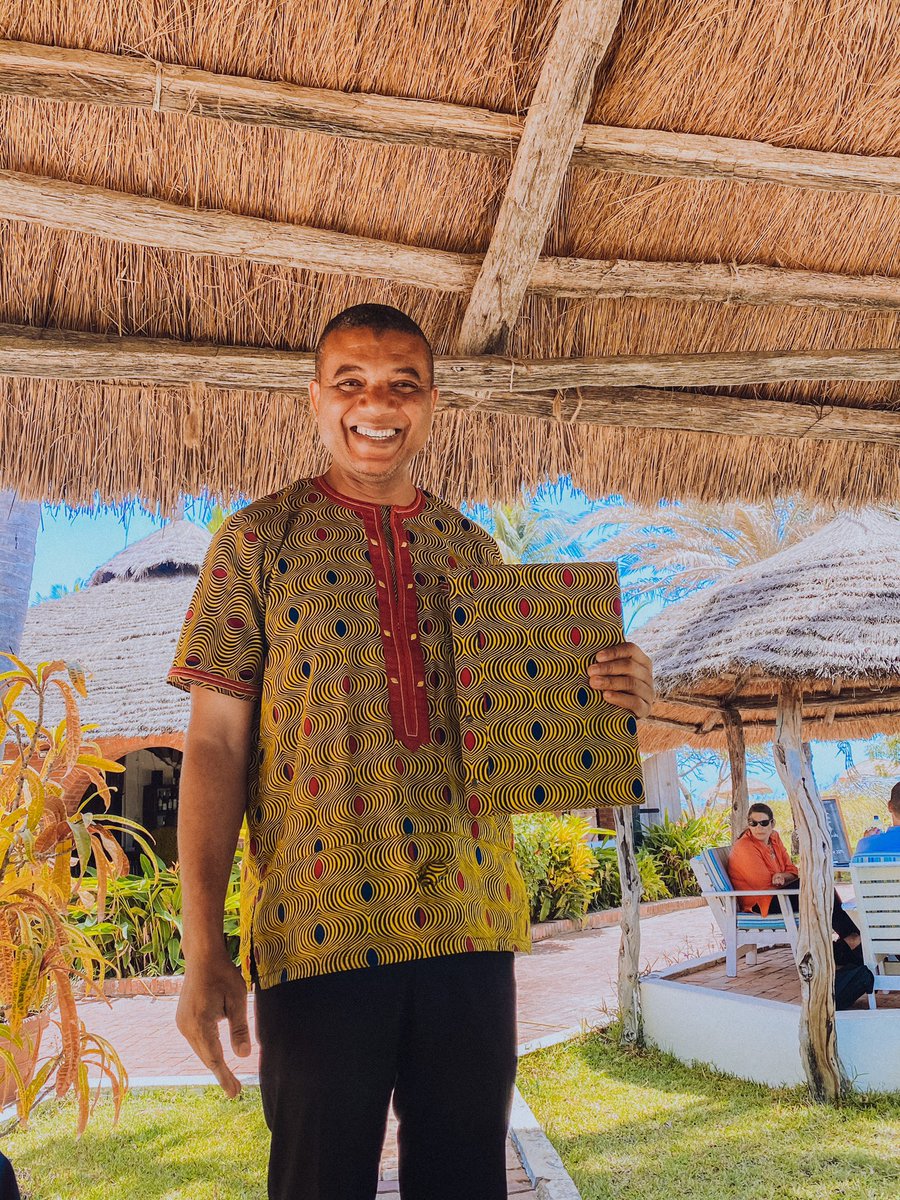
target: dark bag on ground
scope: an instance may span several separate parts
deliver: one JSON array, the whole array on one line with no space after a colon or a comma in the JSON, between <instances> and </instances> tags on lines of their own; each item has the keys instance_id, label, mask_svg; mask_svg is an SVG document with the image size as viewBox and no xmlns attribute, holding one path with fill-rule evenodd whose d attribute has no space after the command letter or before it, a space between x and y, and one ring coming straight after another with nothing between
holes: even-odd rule
<instances>
[{"instance_id":1,"label":"dark bag on ground","mask_svg":"<svg viewBox=\"0 0 900 1200\"><path fill-rule=\"evenodd\" d=\"M835 1006L837 1010L843 1010L852 1007L859 998L874 991L874 976L871 970L865 965L849 965L836 968L835 977Z\"/></svg>"}]
</instances>

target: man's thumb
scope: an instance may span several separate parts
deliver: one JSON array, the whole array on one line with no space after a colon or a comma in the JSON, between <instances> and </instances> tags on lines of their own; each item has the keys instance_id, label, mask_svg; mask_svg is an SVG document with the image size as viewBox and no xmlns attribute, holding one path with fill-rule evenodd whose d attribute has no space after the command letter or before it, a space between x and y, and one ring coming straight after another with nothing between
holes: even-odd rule
<instances>
[{"instance_id":1,"label":"man's thumb","mask_svg":"<svg viewBox=\"0 0 900 1200\"><path fill-rule=\"evenodd\" d=\"M247 1017L247 1011L246 1000L236 1011L229 1008L228 1015L228 1020L231 1044L233 1052L240 1057L247 1057L251 1052L251 1046L250 1035Z\"/></svg>"}]
</instances>

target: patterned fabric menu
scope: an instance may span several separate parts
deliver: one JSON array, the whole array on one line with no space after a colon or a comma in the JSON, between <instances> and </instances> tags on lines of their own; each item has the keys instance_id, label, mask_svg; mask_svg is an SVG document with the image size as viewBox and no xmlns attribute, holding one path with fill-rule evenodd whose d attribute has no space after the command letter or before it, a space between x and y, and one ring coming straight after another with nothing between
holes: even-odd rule
<instances>
[{"instance_id":1,"label":"patterned fabric menu","mask_svg":"<svg viewBox=\"0 0 900 1200\"><path fill-rule=\"evenodd\" d=\"M467 790L490 811L512 813L639 804L644 795L635 716L608 703L588 684L587 669L598 649L623 641L620 596L616 568L613 564L583 563L566 565L490 566L451 574L451 621Z\"/></svg>"}]
</instances>

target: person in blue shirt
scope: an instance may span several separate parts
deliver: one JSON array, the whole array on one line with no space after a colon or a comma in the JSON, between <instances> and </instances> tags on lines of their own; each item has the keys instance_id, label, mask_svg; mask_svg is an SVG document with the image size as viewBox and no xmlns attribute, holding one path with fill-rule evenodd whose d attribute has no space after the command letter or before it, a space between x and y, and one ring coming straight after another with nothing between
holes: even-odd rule
<instances>
[{"instance_id":1,"label":"person in blue shirt","mask_svg":"<svg viewBox=\"0 0 900 1200\"><path fill-rule=\"evenodd\" d=\"M892 824L882 832L874 827L866 830L856 847L855 858L866 856L900 857L900 781L892 789L888 805L888 810Z\"/></svg>"}]
</instances>

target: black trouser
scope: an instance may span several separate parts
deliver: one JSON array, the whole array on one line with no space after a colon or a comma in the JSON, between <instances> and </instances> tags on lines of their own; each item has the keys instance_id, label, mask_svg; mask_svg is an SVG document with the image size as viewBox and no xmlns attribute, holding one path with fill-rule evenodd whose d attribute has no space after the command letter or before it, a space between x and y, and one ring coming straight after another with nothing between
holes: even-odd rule
<instances>
[{"instance_id":1,"label":"black trouser","mask_svg":"<svg viewBox=\"0 0 900 1200\"><path fill-rule=\"evenodd\" d=\"M400 1192L405 1200L506 1200L505 1144L516 1066L515 985L512 953L478 952L327 975L257 990L255 1007L260 1053L260 1079L264 1114L272 1135L269 1168L269 1200L374 1200L391 1096L398 1121Z\"/></svg>"}]
</instances>

